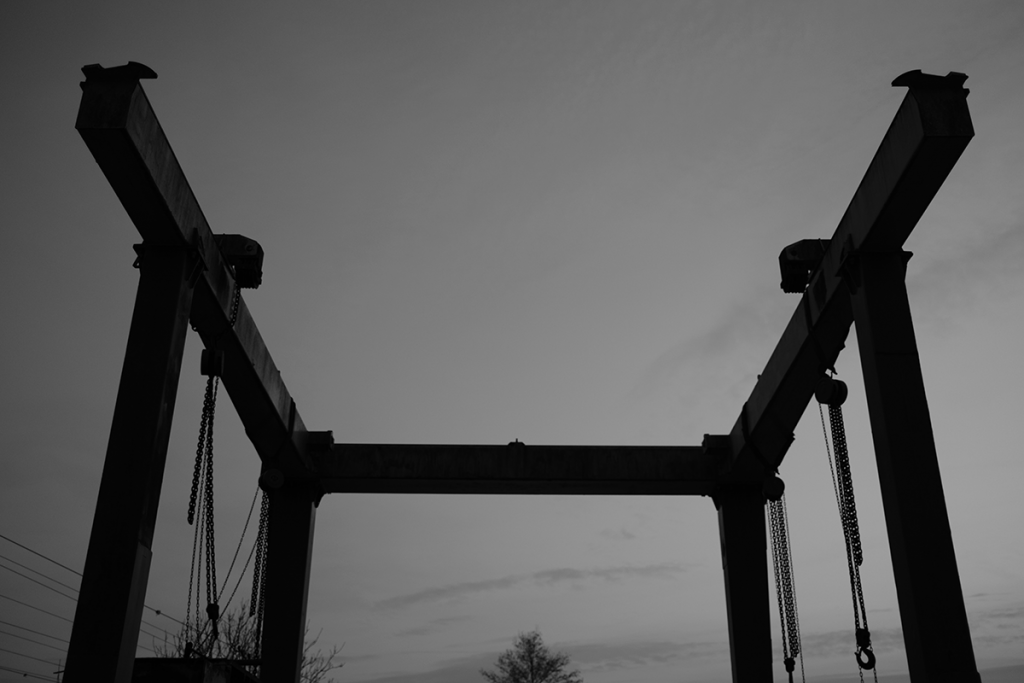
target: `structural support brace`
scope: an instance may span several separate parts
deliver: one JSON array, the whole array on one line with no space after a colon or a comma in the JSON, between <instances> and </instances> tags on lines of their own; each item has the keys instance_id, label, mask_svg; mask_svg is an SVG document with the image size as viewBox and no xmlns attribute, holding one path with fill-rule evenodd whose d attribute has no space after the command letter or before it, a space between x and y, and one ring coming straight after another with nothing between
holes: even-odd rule
<instances>
[{"instance_id":1,"label":"structural support brace","mask_svg":"<svg viewBox=\"0 0 1024 683\"><path fill-rule=\"evenodd\" d=\"M897 252L857 254L851 273L852 300L887 529L910 674L914 683L951 680L981 683L975 661L952 540L905 283L907 253Z\"/></svg>"},{"instance_id":2,"label":"structural support brace","mask_svg":"<svg viewBox=\"0 0 1024 683\"><path fill-rule=\"evenodd\" d=\"M151 549L192 297L187 278L192 264L186 247L144 247L140 262L141 276L128 340L68 654L64 681L95 681L130 683L141 621L151 558Z\"/></svg>"}]
</instances>

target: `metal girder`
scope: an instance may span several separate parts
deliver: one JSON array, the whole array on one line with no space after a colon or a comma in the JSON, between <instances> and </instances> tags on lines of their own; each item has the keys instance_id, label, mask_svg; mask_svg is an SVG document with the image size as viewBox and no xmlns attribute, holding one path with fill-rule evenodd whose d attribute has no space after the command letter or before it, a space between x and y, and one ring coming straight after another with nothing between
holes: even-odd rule
<instances>
[{"instance_id":1,"label":"metal girder","mask_svg":"<svg viewBox=\"0 0 1024 683\"><path fill-rule=\"evenodd\" d=\"M192 294L186 278L192 264L187 250L181 248L150 247L141 253L141 275L118 392L68 652L65 680L130 683L152 556L152 546Z\"/></svg>"},{"instance_id":2,"label":"metal girder","mask_svg":"<svg viewBox=\"0 0 1024 683\"><path fill-rule=\"evenodd\" d=\"M146 251L163 246L187 251L192 267L185 279L191 297L190 320L208 349L222 352L221 378L249 437L264 464L286 474L306 475L309 463L305 454L307 431L243 300L239 300L234 326L231 322L231 307L238 286L137 78L156 76L147 67L132 64L107 70L95 65L82 69L87 75L76 127L144 240ZM313 496L296 499L279 491L273 493L269 540L269 550L266 613L271 620L264 632L264 668L272 680L298 679L315 515ZM135 603L119 604L108 610L113 620L122 619L136 639L148 571L148 556L144 549L129 583ZM120 654L103 651L92 656L94 671L118 673L100 678L128 682L135 644L126 636L121 642ZM87 592L85 579L81 599L98 605L119 592L112 584L123 582L122 572ZM86 652L89 641L84 628L73 632L71 651ZM91 536L89 558L110 543L107 531ZM127 522L136 522L139 515L120 507ZM118 426L116 412L111 441L126 428ZM109 454L104 470L121 466ZM308 533L298 535L288 526L305 525ZM101 637L108 644L116 639ZM159 477L154 482L159 494Z\"/></svg>"},{"instance_id":3,"label":"metal girder","mask_svg":"<svg viewBox=\"0 0 1024 683\"><path fill-rule=\"evenodd\" d=\"M307 485L291 483L269 492L269 533L266 575L266 597L261 648L260 680L277 683L299 683L304 650L304 641L316 511L315 504L316 496Z\"/></svg>"},{"instance_id":4,"label":"metal girder","mask_svg":"<svg viewBox=\"0 0 1024 683\"><path fill-rule=\"evenodd\" d=\"M237 286L200 207L138 80L119 80L95 79L89 71L89 79L82 84L83 96L75 126L147 245L188 246L200 257L190 320L209 349L224 351L224 369L221 377L248 435L262 460L286 471L302 469L306 431L292 399L243 299L240 303L234 328L229 324L231 303Z\"/></svg>"},{"instance_id":5,"label":"metal girder","mask_svg":"<svg viewBox=\"0 0 1024 683\"><path fill-rule=\"evenodd\" d=\"M765 501L759 485L735 485L716 494L730 647L730 656L733 681L737 683L769 683L773 682L768 553L765 531Z\"/></svg>"},{"instance_id":6,"label":"metal girder","mask_svg":"<svg viewBox=\"0 0 1024 683\"><path fill-rule=\"evenodd\" d=\"M507 445L411 445L389 444L334 444L329 451L312 454L316 475L324 492L395 493L640 495L712 495L717 479L718 453L707 453L703 447L634 446L530 446L514 441Z\"/></svg>"},{"instance_id":7,"label":"metal girder","mask_svg":"<svg viewBox=\"0 0 1024 683\"><path fill-rule=\"evenodd\" d=\"M905 281L906 255L900 252L867 254L857 258L853 303L871 427L908 665L913 682L954 680L969 683L980 683L956 560Z\"/></svg>"},{"instance_id":8,"label":"metal girder","mask_svg":"<svg viewBox=\"0 0 1024 683\"><path fill-rule=\"evenodd\" d=\"M974 134L961 73L939 77L910 73L895 80L893 84L911 86L874 156L798 306L730 432L732 455L728 477L742 478L778 467L791 444L795 428L825 370L831 367L843 346L853 320L847 276L848 260L857 253L899 251Z\"/></svg>"}]
</instances>

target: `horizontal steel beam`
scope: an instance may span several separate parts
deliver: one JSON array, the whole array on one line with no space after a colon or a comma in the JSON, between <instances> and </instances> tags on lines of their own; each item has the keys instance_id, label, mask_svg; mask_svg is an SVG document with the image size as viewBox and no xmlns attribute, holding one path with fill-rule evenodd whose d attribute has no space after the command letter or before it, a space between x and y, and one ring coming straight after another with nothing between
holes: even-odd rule
<instances>
[{"instance_id":1,"label":"horizontal steel beam","mask_svg":"<svg viewBox=\"0 0 1024 683\"><path fill-rule=\"evenodd\" d=\"M834 234L822 260L789 323L730 432L731 462L729 477L743 478L780 465L788 449L795 429L825 369L831 367L843 346L854 318L849 297L851 282L850 265L859 253L899 251L974 134L961 78L947 77L949 87L937 86L938 77L924 76L922 87L911 86Z\"/></svg>"},{"instance_id":2,"label":"horizontal steel beam","mask_svg":"<svg viewBox=\"0 0 1024 683\"><path fill-rule=\"evenodd\" d=\"M329 451L313 454L314 467L324 492L389 493L628 495L711 495L717 481L718 454L696 447L642 446L526 446L520 442L507 445L413 445L391 444L334 444Z\"/></svg>"},{"instance_id":3,"label":"horizontal steel beam","mask_svg":"<svg viewBox=\"0 0 1024 683\"><path fill-rule=\"evenodd\" d=\"M291 397L243 299L240 304L234 328L229 324L231 303L237 285L214 240L214 236L144 92L138 81L87 81L82 84L83 94L76 127L146 244L193 247L201 260L190 319L207 348L224 351L223 383L261 459L285 471L303 469L305 429Z\"/></svg>"}]
</instances>

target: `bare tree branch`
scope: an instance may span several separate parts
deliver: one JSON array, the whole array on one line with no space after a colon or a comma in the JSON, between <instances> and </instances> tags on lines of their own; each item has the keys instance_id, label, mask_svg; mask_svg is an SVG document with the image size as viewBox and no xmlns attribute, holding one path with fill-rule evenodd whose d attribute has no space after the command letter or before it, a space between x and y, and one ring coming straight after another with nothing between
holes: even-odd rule
<instances>
[{"instance_id":1,"label":"bare tree branch","mask_svg":"<svg viewBox=\"0 0 1024 683\"><path fill-rule=\"evenodd\" d=\"M245 662L250 663L238 665L254 676L258 675L258 664L251 663L259 659L259 648L256 619L250 615L247 606L243 603L239 608L223 615L218 622L220 637L211 643L209 630L197 635L185 628L170 638L165 637L163 643L154 643L156 657L185 658L191 638L202 640L203 647L193 646L192 650L209 659ZM334 683L334 678L325 678L331 671L341 668L344 664L333 662L343 648L333 645L326 653L320 648L313 649L318 643L322 630L312 639L308 638L309 630L307 625L299 680L303 683Z\"/></svg>"},{"instance_id":2,"label":"bare tree branch","mask_svg":"<svg viewBox=\"0 0 1024 683\"><path fill-rule=\"evenodd\" d=\"M582 675L578 670L566 671L570 663L570 657L562 651L552 654L544 644L539 631L534 630L518 635L511 649L499 656L495 671L481 670L481 675L491 683L583 683Z\"/></svg>"}]
</instances>

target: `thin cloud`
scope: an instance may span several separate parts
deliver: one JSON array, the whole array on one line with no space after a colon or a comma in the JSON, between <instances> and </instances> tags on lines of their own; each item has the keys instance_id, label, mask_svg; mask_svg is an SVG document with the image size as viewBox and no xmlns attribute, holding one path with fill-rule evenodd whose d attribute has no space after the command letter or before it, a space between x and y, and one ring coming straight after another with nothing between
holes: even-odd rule
<instances>
[{"instance_id":1,"label":"thin cloud","mask_svg":"<svg viewBox=\"0 0 1024 683\"><path fill-rule=\"evenodd\" d=\"M1024 257L1024 223L1003 231L973 237L969 245L946 256L931 260L915 273L911 264L908 287L915 312L920 311L920 317L929 322L949 322L966 309L974 308L982 299L1000 299L1019 290L1024 279L1024 272L1019 267Z\"/></svg>"},{"instance_id":2,"label":"thin cloud","mask_svg":"<svg viewBox=\"0 0 1024 683\"><path fill-rule=\"evenodd\" d=\"M436 632L443 629L447 625L464 621L471 619L472 617L466 615L435 618L428 621L424 625L397 632L393 635L401 637L416 636L421 636Z\"/></svg>"},{"instance_id":3,"label":"thin cloud","mask_svg":"<svg viewBox=\"0 0 1024 683\"><path fill-rule=\"evenodd\" d=\"M1024 605L1019 604L1004 604L979 612L972 611L970 622L971 622L972 639L978 644L991 648L1002 646L1019 647L1024 640Z\"/></svg>"},{"instance_id":4,"label":"thin cloud","mask_svg":"<svg viewBox=\"0 0 1024 683\"><path fill-rule=\"evenodd\" d=\"M724 311L720 319L702 332L677 342L652 360L640 371L622 399L625 408L660 440L667 438L686 441L710 431L729 430L741 407L749 395L799 302L798 297L789 297L773 287L760 289L744 301ZM720 426L709 429L714 423Z\"/></svg>"},{"instance_id":5,"label":"thin cloud","mask_svg":"<svg viewBox=\"0 0 1024 683\"><path fill-rule=\"evenodd\" d=\"M379 659L381 655L373 654L365 654L361 655L338 655L338 659L345 663L353 663L361 661L369 661Z\"/></svg>"},{"instance_id":6,"label":"thin cloud","mask_svg":"<svg viewBox=\"0 0 1024 683\"><path fill-rule=\"evenodd\" d=\"M696 336L682 340L663 352L648 365L630 393L632 398L642 398L663 386L683 368L698 361L707 361L729 355L743 337L747 337L751 329L760 327L763 323L757 313L757 307L753 305L745 305L732 310L710 329Z\"/></svg>"},{"instance_id":7,"label":"thin cloud","mask_svg":"<svg viewBox=\"0 0 1024 683\"><path fill-rule=\"evenodd\" d=\"M675 577L687 571L687 566L676 563L663 563L643 566L628 566L591 569L559 568L544 570L528 574L511 575L494 579L457 583L423 590L387 599L376 603L377 608L391 609L402 608L421 603L442 601L476 594L526 585L548 586L566 582L581 582L589 580L600 580L614 582L632 578L654 578L663 579Z\"/></svg>"},{"instance_id":8,"label":"thin cloud","mask_svg":"<svg viewBox=\"0 0 1024 683\"><path fill-rule=\"evenodd\" d=\"M718 659L729 657L728 642L706 642L684 643L669 641L633 641L614 643L593 643L571 646L564 648L574 662L585 672L611 671L642 667L653 664L687 661L705 658Z\"/></svg>"},{"instance_id":9,"label":"thin cloud","mask_svg":"<svg viewBox=\"0 0 1024 683\"><path fill-rule=\"evenodd\" d=\"M601 531L599 535L603 538L614 540L633 540L637 538L636 534L623 527L619 529L606 529Z\"/></svg>"},{"instance_id":10,"label":"thin cloud","mask_svg":"<svg viewBox=\"0 0 1024 683\"><path fill-rule=\"evenodd\" d=\"M480 669L492 667L500 652L489 652L448 660L430 671L420 671L412 673L400 673L371 678L357 679L352 683L476 683L481 680Z\"/></svg>"},{"instance_id":11,"label":"thin cloud","mask_svg":"<svg viewBox=\"0 0 1024 683\"><path fill-rule=\"evenodd\" d=\"M682 340L662 353L647 365L628 394L629 400L640 401L677 384L685 384L693 396L705 396L701 388L710 383L702 380L713 377L715 386L723 387L723 378L730 382L729 392L743 394L749 387L748 377L731 369L746 365L745 355L762 354L764 359L754 362L758 372L767 360L775 343L794 311L799 298L782 296L773 288L764 288L727 312L716 324L698 335ZM943 326L953 323L959 314L986 299L1000 299L1019 290L1024 282L1024 271L1018 266L1024 259L1024 223L1009 229L981 236L965 248L947 256L933 259L916 272L912 265L908 283L915 317L925 322Z\"/></svg>"},{"instance_id":12,"label":"thin cloud","mask_svg":"<svg viewBox=\"0 0 1024 683\"><path fill-rule=\"evenodd\" d=\"M806 656L821 657L852 654L856 648L855 632L851 629L805 634L801 634L801 643L803 651ZM871 629L872 650L877 654L896 651L904 649L904 644L902 630L898 628Z\"/></svg>"}]
</instances>

